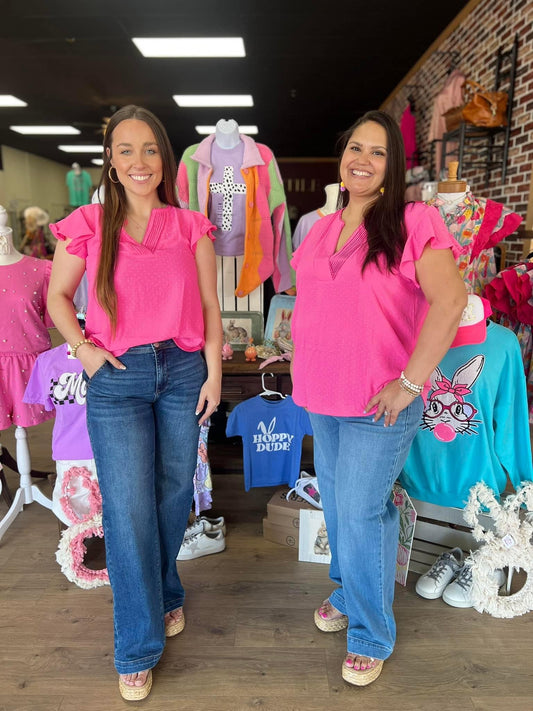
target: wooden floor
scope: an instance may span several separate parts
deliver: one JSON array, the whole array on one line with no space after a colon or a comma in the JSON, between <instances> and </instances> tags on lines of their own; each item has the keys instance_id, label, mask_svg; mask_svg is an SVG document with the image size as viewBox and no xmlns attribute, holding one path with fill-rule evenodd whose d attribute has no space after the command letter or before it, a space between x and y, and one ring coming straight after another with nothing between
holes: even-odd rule
<instances>
[{"instance_id":1,"label":"wooden floor","mask_svg":"<svg viewBox=\"0 0 533 711\"><path fill-rule=\"evenodd\" d=\"M228 525L226 552L179 564L188 595L186 605L187 629L170 641L154 674L154 688L149 698L136 706L159 711L352 711L531 711L533 707L533 613L509 620L498 619L469 610L453 609L440 600L424 601L414 591L415 577L411 575L406 588L397 585L396 605L398 644L378 681L363 690L346 685L339 676L345 649L344 633L326 634L317 631L312 620L313 610L330 592L326 565L298 562L295 550L263 540L261 523L272 489L258 489L245 493L240 474L214 474L216 515L224 514ZM0 542L0 711L113 711L128 706L119 696L112 660L112 601L109 587L85 591L66 581L55 559L59 527L51 512L33 502L19 515ZM50 423L29 430L33 469L54 469L49 453ZM1 433L1 442L14 454L13 430ZM18 484L17 477L6 469L8 481L14 492ZM8 509L0 497L0 517Z\"/></svg>"}]
</instances>

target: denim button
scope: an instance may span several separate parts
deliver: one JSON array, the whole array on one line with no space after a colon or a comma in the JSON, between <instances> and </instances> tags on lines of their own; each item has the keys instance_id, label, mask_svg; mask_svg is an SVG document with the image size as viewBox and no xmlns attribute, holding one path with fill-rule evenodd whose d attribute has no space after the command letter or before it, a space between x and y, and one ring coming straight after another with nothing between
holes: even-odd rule
<instances>
[{"instance_id":1,"label":"denim button","mask_svg":"<svg viewBox=\"0 0 533 711\"><path fill-rule=\"evenodd\" d=\"M152 344L154 348L158 348L161 344L160 342L157 342Z\"/></svg>"}]
</instances>

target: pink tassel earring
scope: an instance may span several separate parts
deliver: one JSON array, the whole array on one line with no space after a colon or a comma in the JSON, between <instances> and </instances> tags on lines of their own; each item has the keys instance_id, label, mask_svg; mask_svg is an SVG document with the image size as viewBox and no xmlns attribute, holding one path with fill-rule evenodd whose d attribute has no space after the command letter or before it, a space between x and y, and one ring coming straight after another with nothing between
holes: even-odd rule
<instances>
[{"instance_id":1,"label":"pink tassel earring","mask_svg":"<svg viewBox=\"0 0 533 711\"><path fill-rule=\"evenodd\" d=\"M343 192L347 189L346 188L345 185L343 181L341 181L340 184L340 191Z\"/></svg>"}]
</instances>

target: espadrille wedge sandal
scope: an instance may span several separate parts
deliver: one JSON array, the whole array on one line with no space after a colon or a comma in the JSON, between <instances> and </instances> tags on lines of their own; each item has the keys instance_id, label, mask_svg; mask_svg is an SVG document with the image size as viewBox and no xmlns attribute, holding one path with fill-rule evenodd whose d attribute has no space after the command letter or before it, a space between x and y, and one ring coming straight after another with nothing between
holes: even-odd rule
<instances>
[{"instance_id":1,"label":"espadrille wedge sandal","mask_svg":"<svg viewBox=\"0 0 533 711\"><path fill-rule=\"evenodd\" d=\"M182 613L180 617L176 619L171 617L168 622L165 622L165 633L166 637L173 637L182 632L185 626L185 620L184 613L182 607L177 609L182 609Z\"/></svg>"},{"instance_id":2,"label":"espadrille wedge sandal","mask_svg":"<svg viewBox=\"0 0 533 711\"><path fill-rule=\"evenodd\" d=\"M376 662L375 666L362 670L346 666L346 658L343 662L342 667L342 678L350 684L358 686L365 686L371 683L377 679L381 673L383 666L383 660L375 660L370 657L371 660Z\"/></svg>"},{"instance_id":3,"label":"espadrille wedge sandal","mask_svg":"<svg viewBox=\"0 0 533 711\"><path fill-rule=\"evenodd\" d=\"M348 617L338 612L328 600L325 600L319 608L314 613L314 621L317 628L324 632L334 632L339 631L348 627ZM321 615L321 611L325 606L329 606L330 609L336 613L334 617L329 618L325 618Z\"/></svg>"},{"instance_id":4,"label":"espadrille wedge sandal","mask_svg":"<svg viewBox=\"0 0 533 711\"><path fill-rule=\"evenodd\" d=\"M130 701L140 701L148 696L152 687L152 670L150 669L146 678L146 680L143 686L132 686L126 685L121 676L119 676L119 690L123 699Z\"/></svg>"}]
</instances>

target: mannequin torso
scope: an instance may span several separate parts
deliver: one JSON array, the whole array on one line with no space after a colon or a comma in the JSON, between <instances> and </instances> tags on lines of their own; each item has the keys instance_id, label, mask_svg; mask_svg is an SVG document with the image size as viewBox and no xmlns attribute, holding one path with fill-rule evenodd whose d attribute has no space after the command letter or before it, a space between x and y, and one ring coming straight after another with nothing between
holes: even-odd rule
<instances>
[{"instance_id":1,"label":"mannequin torso","mask_svg":"<svg viewBox=\"0 0 533 711\"><path fill-rule=\"evenodd\" d=\"M239 132L239 127L236 121L232 119L227 120L221 119L217 123L215 129L215 140L218 146L224 149L228 150L236 147L241 140Z\"/></svg>"},{"instance_id":2,"label":"mannequin torso","mask_svg":"<svg viewBox=\"0 0 533 711\"><path fill-rule=\"evenodd\" d=\"M324 205L319 209L323 215L327 215L331 214L337 210L337 204L339 193L339 183L333 183L325 186L324 190L326 194L326 201Z\"/></svg>"},{"instance_id":3,"label":"mannequin torso","mask_svg":"<svg viewBox=\"0 0 533 711\"><path fill-rule=\"evenodd\" d=\"M24 255L16 250L13 244L13 236L12 229L7 226L7 213L5 209L0 206L0 266L5 266L13 264L21 260Z\"/></svg>"}]
</instances>

